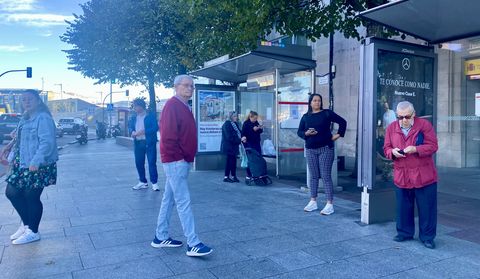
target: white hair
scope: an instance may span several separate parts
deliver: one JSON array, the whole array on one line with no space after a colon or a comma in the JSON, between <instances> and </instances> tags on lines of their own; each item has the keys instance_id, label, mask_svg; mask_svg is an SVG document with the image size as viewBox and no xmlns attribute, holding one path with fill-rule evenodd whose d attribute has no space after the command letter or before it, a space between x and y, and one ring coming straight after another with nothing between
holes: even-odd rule
<instances>
[{"instance_id":1,"label":"white hair","mask_svg":"<svg viewBox=\"0 0 480 279\"><path fill-rule=\"evenodd\" d=\"M403 111L408 109L411 113L415 112L415 110L413 104L407 101L403 101L399 103L398 104L396 109L398 113L398 111Z\"/></svg>"},{"instance_id":2,"label":"white hair","mask_svg":"<svg viewBox=\"0 0 480 279\"><path fill-rule=\"evenodd\" d=\"M189 75L184 74L180 75L177 75L174 79L174 86L176 86L180 84L184 79L188 79L192 81L193 84L194 82L194 81L192 77Z\"/></svg>"}]
</instances>

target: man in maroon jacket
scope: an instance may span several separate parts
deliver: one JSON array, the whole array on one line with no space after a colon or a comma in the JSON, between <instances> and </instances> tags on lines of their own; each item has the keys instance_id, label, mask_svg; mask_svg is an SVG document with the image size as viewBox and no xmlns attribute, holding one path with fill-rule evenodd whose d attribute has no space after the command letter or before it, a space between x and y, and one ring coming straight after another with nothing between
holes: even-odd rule
<instances>
[{"instance_id":1,"label":"man in maroon jacket","mask_svg":"<svg viewBox=\"0 0 480 279\"><path fill-rule=\"evenodd\" d=\"M182 226L185 235L187 239L187 250L186 254L189 256L202 256L210 254L213 250L200 241L195 231L195 226L194 219L190 204L190 197L187 180L191 165L194 160L197 149L197 131L195 121L188 102L191 98L195 89L193 79L187 75L180 75L174 79L175 96L168 100L164 107L159 124L160 128L160 149L161 159L166 177L166 183L159 215L155 237L151 244L154 248L169 247L180 247L183 243L177 240L171 239L168 232L171 212L175 203Z\"/></svg>"},{"instance_id":2,"label":"man in maroon jacket","mask_svg":"<svg viewBox=\"0 0 480 279\"><path fill-rule=\"evenodd\" d=\"M415 117L415 111L413 106L410 102L404 101L397 105L397 121L390 124L387 128L385 136L384 151L386 157L394 161L394 183L396 187L397 236L393 240L400 242L413 239L415 231L414 216L414 205L416 200L419 216L419 238L427 248L435 249L434 239L436 235L437 215L437 173L433 157L438 148L437 138L432 125L428 120Z\"/></svg>"}]
</instances>

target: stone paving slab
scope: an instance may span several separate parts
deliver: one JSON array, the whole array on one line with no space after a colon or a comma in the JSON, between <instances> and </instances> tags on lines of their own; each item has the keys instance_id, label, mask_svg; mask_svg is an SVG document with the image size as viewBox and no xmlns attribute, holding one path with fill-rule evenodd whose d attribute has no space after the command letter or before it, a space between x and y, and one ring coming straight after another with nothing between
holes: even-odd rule
<instances>
[{"instance_id":1,"label":"stone paving slab","mask_svg":"<svg viewBox=\"0 0 480 279\"><path fill-rule=\"evenodd\" d=\"M302 269L313 266L325 263L320 258L306 252L299 250L301 251L295 251L284 253L275 254L268 257L270 259L287 270L290 271Z\"/></svg>"},{"instance_id":2,"label":"stone paving slab","mask_svg":"<svg viewBox=\"0 0 480 279\"><path fill-rule=\"evenodd\" d=\"M61 274L58 274L50 276L42 277L44 276L40 277L36 277L38 278L43 279L72 279L73 277L71 273L65 273Z\"/></svg>"},{"instance_id":3,"label":"stone paving slab","mask_svg":"<svg viewBox=\"0 0 480 279\"><path fill-rule=\"evenodd\" d=\"M288 270L281 265L276 263L268 258L258 258L242 262L236 262L232 264L211 268L210 271L218 278L246 279L263 278L268 276L286 272Z\"/></svg>"},{"instance_id":4,"label":"stone paving slab","mask_svg":"<svg viewBox=\"0 0 480 279\"><path fill-rule=\"evenodd\" d=\"M218 278L214 275L208 270L200 270L202 271L187 273L175 276L169 277L166 278L168 279L214 279Z\"/></svg>"},{"instance_id":5,"label":"stone paving slab","mask_svg":"<svg viewBox=\"0 0 480 279\"><path fill-rule=\"evenodd\" d=\"M285 273L272 276L266 278L285 279L294 279L317 278L325 278L360 279L365 279L374 278L371 273L369 269L364 267L362 264L352 263L343 260L325 263L324 263L310 267Z\"/></svg>"},{"instance_id":6,"label":"stone paving slab","mask_svg":"<svg viewBox=\"0 0 480 279\"><path fill-rule=\"evenodd\" d=\"M81 261L78 253L65 253L63 254L47 256L38 258L36 257L25 257L20 260L12 261L3 261L0 265L0 273L3 278L37 278L60 274L83 269Z\"/></svg>"},{"instance_id":7,"label":"stone paving slab","mask_svg":"<svg viewBox=\"0 0 480 279\"><path fill-rule=\"evenodd\" d=\"M103 266L96 268L73 272L73 279L88 279L90 278L103 279L111 278L122 279L151 278L160 278L173 275L172 271L165 265L159 257L151 257L149 258L141 258L132 260L128 262L117 264Z\"/></svg>"},{"instance_id":8,"label":"stone paving slab","mask_svg":"<svg viewBox=\"0 0 480 279\"><path fill-rule=\"evenodd\" d=\"M471 258L464 257L460 256L460 257L451 258L435 262L402 272L391 275L383 278L394 279L412 278L433 279L442 278L449 279L447 278L463 279L480 278L480 264L478 261L472 262Z\"/></svg>"},{"instance_id":9,"label":"stone paving slab","mask_svg":"<svg viewBox=\"0 0 480 279\"><path fill-rule=\"evenodd\" d=\"M83 265L86 268L100 267L100 266L123 263L138 259L151 257L164 255L167 253L163 250L159 249L153 249L149 246L150 241L148 242L136 243L127 245L123 245L119 246L111 247L101 249L97 249L91 252L84 252L80 253Z\"/></svg>"},{"instance_id":10,"label":"stone paving slab","mask_svg":"<svg viewBox=\"0 0 480 279\"><path fill-rule=\"evenodd\" d=\"M427 249L417 240L400 243L392 241L395 230L395 223L387 223L364 226L359 224L360 204L352 201L335 198L335 215L321 216L318 211L305 214L303 210L309 194L280 180L267 187L249 187L242 183L231 184L222 182L222 173L213 171L191 172L190 179L191 197L197 232L201 240L215 250L209 257L191 258L185 255L186 247L171 249L156 249L149 246L154 234L163 191L155 192L150 189L135 191L130 188L137 182L132 151L108 141L91 141L85 146L72 145L60 152L58 185L46 188L42 198L44 205L44 217L40 226L42 240L28 245L15 246L10 243L9 235L17 229L20 221L7 199L0 197L0 278L55 278L59 279L92 278L318 278L479 278L480 245L456 238L452 234L458 232L458 228L439 225L435 251ZM170 236L185 241L179 219L174 209L171 221ZM159 182L162 186L166 178L159 164ZM0 191L4 191L5 183L1 183Z\"/></svg>"}]
</instances>

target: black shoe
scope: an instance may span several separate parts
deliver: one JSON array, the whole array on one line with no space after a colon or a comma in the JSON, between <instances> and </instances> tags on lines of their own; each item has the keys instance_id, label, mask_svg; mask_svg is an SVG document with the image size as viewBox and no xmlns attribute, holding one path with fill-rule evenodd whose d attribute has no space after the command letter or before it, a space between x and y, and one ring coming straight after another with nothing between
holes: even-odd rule
<instances>
[{"instance_id":1,"label":"black shoe","mask_svg":"<svg viewBox=\"0 0 480 279\"><path fill-rule=\"evenodd\" d=\"M407 241L408 240L412 240L413 238L414 237L409 237L398 235L396 235L393 239L394 241L399 242Z\"/></svg>"},{"instance_id":2,"label":"black shoe","mask_svg":"<svg viewBox=\"0 0 480 279\"><path fill-rule=\"evenodd\" d=\"M228 177L227 177L223 179L223 182L233 183L233 180Z\"/></svg>"},{"instance_id":3,"label":"black shoe","mask_svg":"<svg viewBox=\"0 0 480 279\"><path fill-rule=\"evenodd\" d=\"M236 183L239 183L240 182L238 178L237 177L233 177L232 181Z\"/></svg>"},{"instance_id":4,"label":"black shoe","mask_svg":"<svg viewBox=\"0 0 480 279\"><path fill-rule=\"evenodd\" d=\"M424 246L427 248L431 249L435 249L436 246L434 241L432 240L425 240L427 241L423 241Z\"/></svg>"}]
</instances>

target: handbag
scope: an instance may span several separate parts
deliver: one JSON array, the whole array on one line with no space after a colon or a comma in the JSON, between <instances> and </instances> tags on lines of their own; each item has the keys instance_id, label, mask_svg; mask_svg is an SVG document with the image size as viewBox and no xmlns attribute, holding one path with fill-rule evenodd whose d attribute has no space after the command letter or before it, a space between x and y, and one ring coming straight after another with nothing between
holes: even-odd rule
<instances>
[{"instance_id":1,"label":"handbag","mask_svg":"<svg viewBox=\"0 0 480 279\"><path fill-rule=\"evenodd\" d=\"M243 145L244 144L240 144L240 148L241 164L241 168L247 168L248 166L248 160L245 149Z\"/></svg>"},{"instance_id":2,"label":"handbag","mask_svg":"<svg viewBox=\"0 0 480 279\"><path fill-rule=\"evenodd\" d=\"M0 163L4 165L10 165L13 163L15 156L16 138L14 138L2 149L0 159Z\"/></svg>"}]
</instances>

